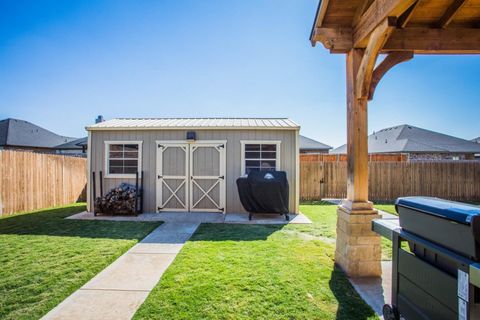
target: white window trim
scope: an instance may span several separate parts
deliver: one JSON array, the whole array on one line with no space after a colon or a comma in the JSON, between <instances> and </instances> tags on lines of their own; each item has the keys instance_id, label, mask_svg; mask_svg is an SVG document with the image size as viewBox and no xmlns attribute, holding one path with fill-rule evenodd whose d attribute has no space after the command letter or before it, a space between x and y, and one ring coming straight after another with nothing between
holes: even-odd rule
<instances>
[{"instance_id":1,"label":"white window trim","mask_svg":"<svg viewBox=\"0 0 480 320\"><path fill-rule=\"evenodd\" d=\"M241 147L241 170L240 175L244 175L245 173L245 145L248 144L275 144L276 146L276 166L275 170L280 172L281 168L281 162L280 164L281 153L281 141L277 140L242 140L240 141Z\"/></svg>"},{"instance_id":2,"label":"white window trim","mask_svg":"<svg viewBox=\"0 0 480 320\"><path fill-rule=\"evenodd\" d=\"M105 157L105 178L135 178L137 174L110 174L109 171L109 146L113 144L138 144L139 148L138 153L138 167L137 172L141 172L142 170L142 147L143 141L130 141L125 140L121 141L105 141L105 149L104 155L105 153L104 159Z\"/></svg>"}]
</instances>

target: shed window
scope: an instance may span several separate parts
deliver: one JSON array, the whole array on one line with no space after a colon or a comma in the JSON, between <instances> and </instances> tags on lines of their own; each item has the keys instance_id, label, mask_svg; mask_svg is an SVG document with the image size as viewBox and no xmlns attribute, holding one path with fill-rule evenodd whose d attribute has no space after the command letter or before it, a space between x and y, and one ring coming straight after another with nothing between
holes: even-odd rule
<instances>
[{"instance_id":1,"label":"shed window","mask_svg":"<svg viewBox=\"0 0 480 320\"><path fill-rule=\"evenodd\" d=\"M133 177L136 173L141 171L141 142L106 142L106 169L107 177Z\"/></svg>"},{"instance_id":2,"label":"shed window","mask_svg":"<svg viewBox=\"0 0 480 320\"><path fill-rule=\"evenodd\" d=\"M273 171L275 170L279 170L279 148L280 142L242 142L242 174L247 174L252 171L269 170Z\"/></svg>"}]
</instances>

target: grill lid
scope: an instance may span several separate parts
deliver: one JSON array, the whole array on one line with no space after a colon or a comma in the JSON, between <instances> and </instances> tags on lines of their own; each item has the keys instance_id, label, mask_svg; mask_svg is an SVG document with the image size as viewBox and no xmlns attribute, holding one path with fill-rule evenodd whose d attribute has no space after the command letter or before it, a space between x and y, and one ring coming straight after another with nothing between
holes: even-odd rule
<instances>
[{"instance_id":1,"label":"grill lid","mask_svg":"<svg viewBox=\"0 0 480 320\"><path fill-rule=\"evenodd\" d=\"M398 198L396 202L396 207L399 206L411 208L446 219L460 223L470 225L474 216L480 215L480 207L452 201L429 197L404 197L402 198ZM398 214L398 207L397 209L396 208Z\"/></svg>"}]
</instances>

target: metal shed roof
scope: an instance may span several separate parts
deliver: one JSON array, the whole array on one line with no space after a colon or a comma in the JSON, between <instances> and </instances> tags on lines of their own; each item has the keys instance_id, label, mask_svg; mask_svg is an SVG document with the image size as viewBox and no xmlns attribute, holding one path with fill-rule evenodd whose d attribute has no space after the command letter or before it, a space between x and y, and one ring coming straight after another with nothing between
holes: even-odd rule
<instances>
[{"instance_id":1,"label":"metal shed roof","mask_svg":"<svg viewBox=\"0 0 480 320\"><path fill-rule=\"evenodd\" d=\"M86 127L88 131L99 130L151 130L168 129L172 130L179 129L221 129L225 130L234 129L264 129L297 130L301 127L292 120L285 118L117 118Z\"/></svg>"}]
</instances>

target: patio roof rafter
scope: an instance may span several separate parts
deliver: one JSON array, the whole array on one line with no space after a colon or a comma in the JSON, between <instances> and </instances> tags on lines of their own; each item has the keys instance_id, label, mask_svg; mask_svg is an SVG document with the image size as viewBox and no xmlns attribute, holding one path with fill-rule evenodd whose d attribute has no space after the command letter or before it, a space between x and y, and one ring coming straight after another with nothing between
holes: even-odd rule
<instances>
[{"instance_id":1,"label":"patio roof rafter","mask_svg":"<svg viewBox=\"0 0 480 320\"><path fill-rule=\"evenodd\" d=\"M347 197L339 207L339 218L337 228L337 241L336 262L351 276L374 276L380 273L379 239L370 233L370 222L377 214L368 198L368 147L367 143L368 121L368 101L372 99L378 84L389 70L400 63L410 60L417 54L480 54L480 0L322 0L319 5L310 38L312 45L320 41L331 53L346 54L347 87ZM387 56L377 64L377 60L382 53Z\"/></svg>"},{"instance_id":2,"label":"patio roof rafter","mask_svg":"<svg viewBox=\"0 0 480 320\"><path fill-rule=\"evenodd\" d=\"M416 0L375 0L365 12L354 27L353 30L353 43L355 48L364 47L368 42L369 37L377 27L389 17L393 17L397 18L403 14Z\"/></svg>"}]
</instances>

